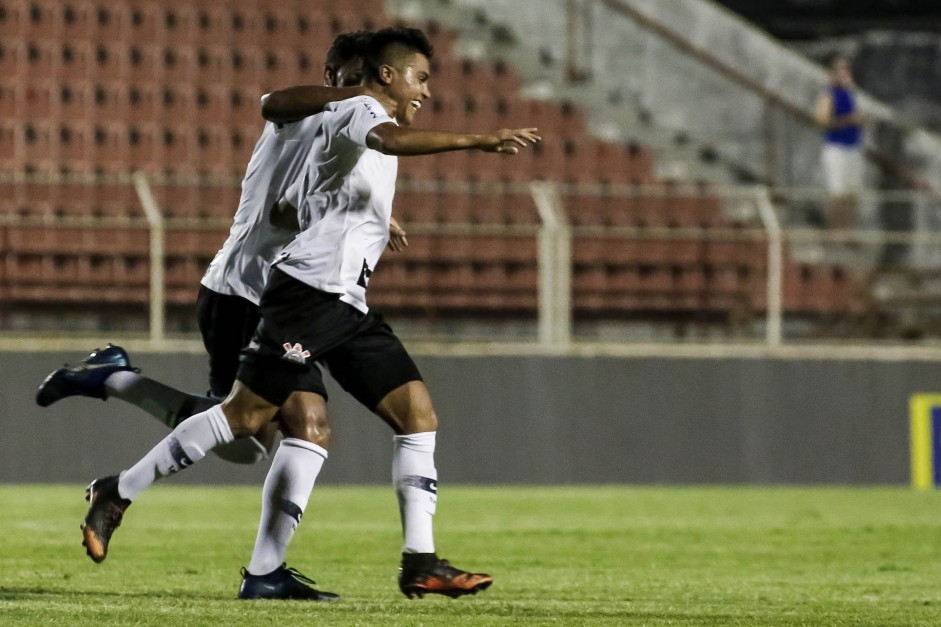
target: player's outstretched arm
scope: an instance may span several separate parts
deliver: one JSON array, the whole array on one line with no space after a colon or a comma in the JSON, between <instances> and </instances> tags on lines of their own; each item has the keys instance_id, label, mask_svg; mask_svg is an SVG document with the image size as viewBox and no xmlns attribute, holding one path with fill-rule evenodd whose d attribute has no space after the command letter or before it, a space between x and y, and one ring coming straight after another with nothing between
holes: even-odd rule
<instances>
[{"instance_id":1,"label":"player's outstretched arm","mask_svg":"<svg viewBox=\"0 0 941 627\"><path fill-rule=\"evenodd\" d=\"M321 112L331 102L342 100L363 94L363 88L359 86L343 87L335 87L311 85L293 87L274 91L262 97L261 115L267 120L279 124L294 122Z\"/></svg>"},{"instance_id":2,"label":"player's outstretched arm","mask_svg":"<svg viewBox=\"0 0 941 627\"><path fill-rule=\"evenodd\" d=\"M494 133L480 134L469 134L440 131L423 130L386 123L374 127L367 135L367 146L382 153L397 156L413 156L460 150L477 149L495 153L516 154L521 148L541 140L536 128L512 129L504 129Z\"/></svg>"}]
</instances>

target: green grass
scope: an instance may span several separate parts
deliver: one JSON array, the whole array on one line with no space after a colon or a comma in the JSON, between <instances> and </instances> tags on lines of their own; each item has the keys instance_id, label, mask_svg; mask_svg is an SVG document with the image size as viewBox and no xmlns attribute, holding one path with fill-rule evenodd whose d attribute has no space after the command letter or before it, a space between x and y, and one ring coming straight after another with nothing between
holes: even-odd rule
<instances>
[{"instance_id":1,"label":"green grass","mask_svg":"<svg viewBox=\"0 0 941 627\"><path fill-rule=\"evenodd\" d=\"M874 625L941 625L941 495L891 488L635 488L631 487L501 488L443 487L436 524L439 553L463 567L488 571L496 577L493 588L473 598L406 600L394 586L400 535L391 487L318 487L289 552L288 562L344 598L334 604L235 601L240 567L248 562L257 524L259 489L163 486L151 489L131 508L113 540L109 560L97 566L85 557L78 526L85 509L81 486L0 486L0 624L5 625L424 625Z\"/></svg>"}]
</instances>

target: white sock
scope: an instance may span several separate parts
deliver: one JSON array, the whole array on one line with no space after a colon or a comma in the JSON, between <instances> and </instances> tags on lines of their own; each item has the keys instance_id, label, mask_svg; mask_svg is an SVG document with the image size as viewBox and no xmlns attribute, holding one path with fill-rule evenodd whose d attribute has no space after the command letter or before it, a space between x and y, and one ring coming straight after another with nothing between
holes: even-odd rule
<instances>
[{"instance_id":1,"label":"white sock","mask_svg":"<svg viewBox=\"0 0 941 627\"><path fill-rule=\"evenodd\" d=\"M263 487L262 512L256 541L247 571L254 575L266 575L285 563L286 550L306 507L317 477L328 454L326 450L315 444L295 438L284 438L275 454Z\"/></svg>"},{"instance_id":2,"label":"white sock","mask_svg":"<svg viewBox=\"0 0 941 627\"><path fill-rule=\"evenodd\" d=\"M234 437L220 405L217 405L183 422L132 467L121 473L118 485L119 496L133 501L137 495L156 481L189 466L203 458L207 451L220 444L233 441Z\"/></svg>"},{"instance_id":3,"label":"white sock","mask_svg":"<svg viewBox=\"0 0 941 627\"><path fill-rule=\"evenodd\" d=\"M202 412L219 403L219 400L206 396L189 394L143 376L131 371L119 371L109 376L105 381L105 389L109 397L113 397L129 403L147 412L172 429L191 416ZM246 437L218 447L213 452L221 458L232 463L245 464L253 464L268 459L269 451L255 437Z\"/></svg>"},{"instance_id":4,"label":"white sock","mask_svg":"<svg viewBox=\"0 0 941 627\"><path fill-rule=\"evenodd\" d=\"M404 540L403 553L434 553L433 518L436 510L437 494L437 474L434 462L436 432L426 432L409 435L394 436L392 476L399 504Z\"/></svg>"},{"instance_id":5,"label":"white sock","mask_svg":"<svg viewBox=\"0 0 941 627\"><path fill-rule=\"evenodd\" d=\"M211 398L186 393L131 371L119 371L109 376L103 385L108 396L120 399L144 410L171 428L176 427L180 421L191 415L204 411L220 401Z\"/></svg>"}]
</instances>

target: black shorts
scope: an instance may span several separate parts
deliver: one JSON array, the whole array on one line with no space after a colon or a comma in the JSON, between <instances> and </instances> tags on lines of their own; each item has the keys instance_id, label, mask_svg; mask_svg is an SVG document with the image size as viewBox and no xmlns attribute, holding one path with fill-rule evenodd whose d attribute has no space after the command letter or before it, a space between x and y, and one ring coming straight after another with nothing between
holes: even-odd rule
<instances>
[{"instance_id":1,"label":"black shorts","mask_svg":"<svg viewBox=\"0 0 941 627\"><path fill-rule=\"evenodd\" d=\"M237 378L270 403L281 406L293 390L300 389L305 377L320 377L320 371L315 362L323 363L340 386L372 412L387 394L408 382L422 380L419 370L400 341L380 315L372 312L365 314L340 299L338 294L327 293L307 285L274 268L260 303L261 321L251 342L242 352Z\"/></svg>"},{"instance_id":2,"label":"black shorts","mask_svg":"<svg viewBox=\"0 0 941 627\"><path fill-rule=\"evenodd\" d=\"M259 306L240 296L221 294L201 285L197 298L197 318L204 345L209 355L209 393L213 398L222 399L228 396L239 370L241 350L251 342L260 320ZM325 395L322 378L319 374L298 379L297 386L298 391L310 391Z\"/></svg>"},{"instance_id":3,"label":"black shorts","mask_svg":"<svg viewBox=\"0 0 941 627\"><path fill-rule=\"evenodd\" d=\"M258 306L239 296L222 294L200 285L196 303L198 324L205 347L209 355L209 394L217 398L223 398L227 396L235 380L239 365L239 357L241 349L247 346L252 337L260 319Z\"/></svg>"}]
</instances>

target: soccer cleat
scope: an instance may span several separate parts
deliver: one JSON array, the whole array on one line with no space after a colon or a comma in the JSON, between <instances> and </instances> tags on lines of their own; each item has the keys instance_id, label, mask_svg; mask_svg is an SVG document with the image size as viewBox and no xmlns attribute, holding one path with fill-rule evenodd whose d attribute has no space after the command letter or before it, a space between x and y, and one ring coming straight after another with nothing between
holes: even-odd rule
<instances>
[{"instance_id":1,"label":"soccer cleat","mask_svg":"<svg viewBox=\"0 0 941 627\"><path fill-rule=\"evenodd\" d=\"M294 568L287 568L285 563L267 575L252 575L244 567L241 571L243 578L238 595L238 599L271 599L294 600L332 601L339 599L339 595L333 593L316 590L312 586L316 582L302 574Z\"/></svg>"},{"instance_id":2,"label":"soccer cleat","mask_svg":"<svg viewBox=\"0 0 941 627\"><path fill-rule=\"evenodd\" d=\"M488 588L493 583L493 578L486 574L465 572L450 565L447 560L440 559L433 553L403 554L402 564L398 577L400 590L409 598L422 598L426 594L440 594L454 598L465 595L477 593Z\"/></svg>"},{"instance_id":3,"label":"soccer cleat","mask_svg":"<svg viewBox=\"0 0 941 627\"><path fill-rule=\"evenodd\" d=\"M124 512L130 505L132 501L120 497L118 490L118 476L111 476L93 480L86 490L86 499L91 503L81 527L83 534L83 544L89 557L96 563L101 563L107 556L109 541L115 529L121 524Z\"/></svg>"},{"instance_id":4,"label":"soccer cleat","mask_svg":"<svg viewBox=\"0 0 941 627\"><path fill-rule=\"evenodd\" d=\"M71 396L83 396L95 398L106 399L107 395L104 386L106 379L115 372L126 371L140 372L131 366L126 351L120 347L109 343L104 349L96 349L77 366L59 368L47 376L36 391L36 403L43 408L63 398Z\"/></svg>"}]
</instances>

